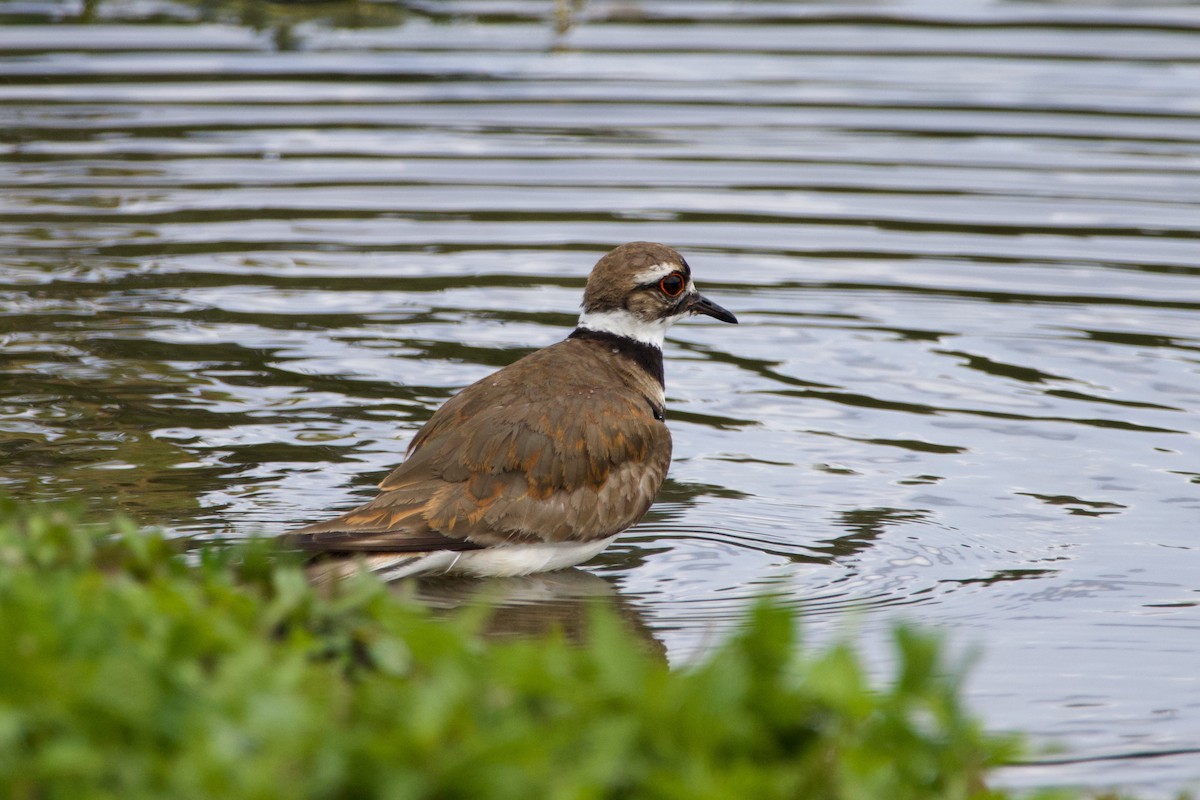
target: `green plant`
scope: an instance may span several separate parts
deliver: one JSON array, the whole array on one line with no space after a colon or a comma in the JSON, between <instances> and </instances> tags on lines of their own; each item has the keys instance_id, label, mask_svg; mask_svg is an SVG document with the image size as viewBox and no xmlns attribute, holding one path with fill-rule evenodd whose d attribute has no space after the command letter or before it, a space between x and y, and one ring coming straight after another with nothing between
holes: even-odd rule
<instances>
[{"instance_id":1,"label":"green plant","mask_svg":"<svg viewBox=\"0 0 1200 800\"><path fill-rule=\"evenodd\" d=\"M90 527L65 507L31 508L0 499L0 788L9 797L448 798L798 798L852 800L1002 797L982 784L986 770L1012 756L1014 741L986 734L961 706L958 670L946 666L938 640L904 627L896 630L896 676L884 686L873 686L855 652L846 644L811 653L797 644L792 614L768 603L756 606L741 632L697 666L673 671L628 633L615 615L596 608L582 647L557 634L533 639L486 640L479 612L438 619L365 576L323 594L308 585L301 564L260 541L183 553L176 543L123 522Z\"/></svg>"}]
</instances>

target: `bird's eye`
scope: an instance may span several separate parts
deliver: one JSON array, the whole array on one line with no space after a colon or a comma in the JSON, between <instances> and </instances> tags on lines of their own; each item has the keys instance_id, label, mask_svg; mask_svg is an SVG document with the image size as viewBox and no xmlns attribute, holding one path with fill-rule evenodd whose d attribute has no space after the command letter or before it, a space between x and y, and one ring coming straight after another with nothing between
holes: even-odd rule
<instances>
[{"instance_id":1,"label":"bird's eye","mask_svg":"<svg viewBox=\"0 0 1200 800\"><path fill-rule=\"evenodd\" d=\"M683 292L686 286L686 282L681 274L677 272L673 272L660 280L659 287L663 293L671 297L677 297Z\"/></svg>"}]
</instances>

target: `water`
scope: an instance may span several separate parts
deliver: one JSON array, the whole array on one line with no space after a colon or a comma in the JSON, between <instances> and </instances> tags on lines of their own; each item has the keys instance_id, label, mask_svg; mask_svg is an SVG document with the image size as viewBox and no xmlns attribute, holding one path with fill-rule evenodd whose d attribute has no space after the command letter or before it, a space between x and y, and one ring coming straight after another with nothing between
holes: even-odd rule
<instances>
[{"instance_id":1,"label":"water","mask_svg":"<svg viewBox=\"0 0 1200 800\"><path fill-rule=\"evenodd\" d=\"M992 727L1025 729L1066 753L1001 775L1008 785L1124 785L1156 797L1200 782L1200 6L1076 2L588 3L568 33L555 35L542 2L416 4L402 26L343 31L308 22L279 37L231 24L187 22L189 6L99 5L99 25L68 25L76 6L7 0L0 16L0 487L23 498L83 498L96 512L117 509L183 534L216 537L285 530L368 498L419 425L455 390L570 330L587 270L612 245L637 238L667 242L685 252L704 292L739 315L737 329L698 319L673 328L666 350L669 411L677 460L652 515L583 571L498 584L521 628L573 619L583 598L606 597L677 664L721 640L751 597L774 591L802 611L810 639L854 635L882 667L886 627L900 617L945 630L955 645L982 649L970 698ZM434 602L459 602L479 587L432 586Z\"/></svg>"}]
</instances>

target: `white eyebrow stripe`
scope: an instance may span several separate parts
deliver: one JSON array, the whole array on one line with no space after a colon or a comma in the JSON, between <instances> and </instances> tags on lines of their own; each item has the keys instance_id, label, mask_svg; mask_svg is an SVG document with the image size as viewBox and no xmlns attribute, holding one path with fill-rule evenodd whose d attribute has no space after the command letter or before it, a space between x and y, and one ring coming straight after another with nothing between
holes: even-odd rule
<instances>
[{"instance_id":1,"label":"white eyebrow stripe","mask_svg":"<svg viewBox=\"0 0 1200 800\"><path fill-rule=\"evenodd\" d=\"M652 266L634 275L636 281L639 285L653 283L658 281L670 274L677 271L682 271L680 265L668 262L664 262Z\"/></svg>"}]
</instances>

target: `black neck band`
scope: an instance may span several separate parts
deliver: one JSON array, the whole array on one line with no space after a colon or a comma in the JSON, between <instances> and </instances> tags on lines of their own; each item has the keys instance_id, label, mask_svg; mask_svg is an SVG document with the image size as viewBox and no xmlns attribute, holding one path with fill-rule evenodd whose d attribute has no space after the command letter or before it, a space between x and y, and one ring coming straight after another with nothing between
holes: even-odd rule
<instances>
[{"instance_id":1,"label":"black neck band","mask_svg":"<svg viewBox=\"0 0 1200 800\"><path fill-rule=\"evenodd\" d=\"M659 347L606 331L599 331L587 328L576 328L567 338L593 340L607 344L620 354L630 358L658 382L660 386L665 386L662 351Z\"/></svg>"}]
</instances>

